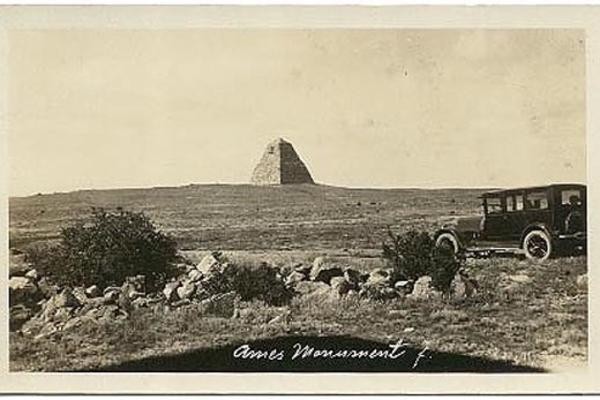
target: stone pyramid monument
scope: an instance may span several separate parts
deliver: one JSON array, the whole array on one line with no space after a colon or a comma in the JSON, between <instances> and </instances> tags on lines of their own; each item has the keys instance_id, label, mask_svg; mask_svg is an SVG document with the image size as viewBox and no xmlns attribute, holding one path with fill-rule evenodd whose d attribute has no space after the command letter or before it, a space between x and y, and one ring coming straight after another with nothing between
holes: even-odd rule
<instances>
[{"instance_id":1,"label":"stone pyramid monument","mask_svg":"<svg viewBox=\"0 0 600 400\"><path fill-rule=\"evenodd\" d=\"M266 149L261 159L254 170L251 179L251 183L257 185L297 184L302 183L306 183L315 184L307 168L294 149L291 143L280 138L268 144Z\"/></svg>"}]
</instances>

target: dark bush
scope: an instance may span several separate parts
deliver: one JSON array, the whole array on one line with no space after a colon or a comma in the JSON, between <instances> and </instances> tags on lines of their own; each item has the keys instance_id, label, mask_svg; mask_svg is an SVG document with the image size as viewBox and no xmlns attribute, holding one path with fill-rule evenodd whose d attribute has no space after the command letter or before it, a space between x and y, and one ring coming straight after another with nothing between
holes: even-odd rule
<instances>
[{"instance_id":1,"label":"dark bush","mask_svg":"<svg viewBox=\"0 0 600 400\"><path fill-rule=\"evenodd\" d=\"M176 259L176 243L172 238L158 231L149 218L142 213L129 212L119 209L114 213L94 208L89 222L78 222L71 226L62 229L58 245L47 248L32 248L27 251L27 260L44 275L49 277L58 285L79 286L88 286L94 284L103 287L122 284L128 276L144 275L147 289L151 291L158 290L173 273L173 263Z\"/></svg>"},{"instance_id":2,"label":"dark bush","mask_svg":"<svg viewBox=\"0 0 600 400\"><path fill-rule=\"evenodd\" d=\"M389 229L388 234L388 241L383 243L382 250L382 256L393 270L393 280L405 279L414 280L426 275L431 276L433 286L443 292L448 292L452 280L462 265L462 261L456 257L454 253L448 249L435 247L435 242L428 233L411 230L401 234L395 234Z\"/></svg>"},{"instance_id":3,"label":"dark bush","mask_svg":"<svg viewBox=\"0 0 600 400\"><path fill-rule=\"evenodd\" d=\"M218 272L202 285L211 294L224 293L230 291L235 291L240 297L241 301L259 300L271 305L279 306L289 303L294 294L292 290L287 288L278 273L278 269L263 262L257 266L249 264L227 264L222 271Z\"/></svg>"}]
</instances>

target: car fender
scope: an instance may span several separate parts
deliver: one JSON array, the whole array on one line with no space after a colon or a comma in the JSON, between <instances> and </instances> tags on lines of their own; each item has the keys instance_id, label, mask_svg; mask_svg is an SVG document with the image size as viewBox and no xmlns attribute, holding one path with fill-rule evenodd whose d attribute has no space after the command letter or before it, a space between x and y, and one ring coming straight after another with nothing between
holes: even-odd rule
<instances>
[{"instance_id":1,"label":"car fender","mask_svg":"<svg viewBox=\"0 0 600 400\"><path fill-rule=\"evenodd\" d=\"M551 229L550 228L547 223L541 222L536 222L529 224L523 231L521 235L520 242L520 246L522 249L524 240L527 234L531 232L533 230L541 230L545 232L552 241L554 238L554 236Z\"/></svg>"},{"instance_id":2,"label":"car fender","mask_svg":"<svg viewBox=\"0 0 600 400\"><path fill-rule=\"evenodd\" d=\"M448 233L454 236L458 242L459 248L464 249L465 245L464 246L464 241L458 230L454 228L450 227L442 227L442 228L436 231L434 237L434 241L437 241L437 239L440 235L444 233Z\"/></svg>"}]
</instances>

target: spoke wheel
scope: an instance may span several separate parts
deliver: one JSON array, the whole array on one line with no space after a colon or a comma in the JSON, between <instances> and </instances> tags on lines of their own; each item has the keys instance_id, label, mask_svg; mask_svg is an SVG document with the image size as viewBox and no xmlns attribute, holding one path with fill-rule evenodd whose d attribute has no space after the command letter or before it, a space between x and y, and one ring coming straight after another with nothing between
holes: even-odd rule
<instances>
[{"instance_id":1,"label":"spoke wheel","mask_svg":"<svg viewBox=\"0 0 600 400\"><path fill-rule=\"evenodd\" d=\"M528 233L525 238L523 244L523 249L527 258L538 261L542 261L547 260L551 256L552 252L552 245L551 241L549 237L544 231L540 230L535 230Z\"/></svg>"},{"instance_id":2,"label":"spoke wheel","mask_svg":"<svg viewBox=\"0 0 600 400\"><path fill-rule=\"evenodd\" d=\"M447 249L451 251L456 255L459 251L459 245L457 240L455 236L450 233L442 233L437 237L436 242L436 247L441 248Z\"/></svg>"}]
</instances>

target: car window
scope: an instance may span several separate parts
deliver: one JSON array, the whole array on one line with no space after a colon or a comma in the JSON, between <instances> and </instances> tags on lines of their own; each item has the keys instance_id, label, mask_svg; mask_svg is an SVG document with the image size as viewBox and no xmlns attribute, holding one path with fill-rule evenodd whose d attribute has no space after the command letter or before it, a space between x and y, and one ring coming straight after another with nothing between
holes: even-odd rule
<instances>
[{"instance_id":1,"label":"car window","mask_svg":"<svg viewBox=\"0 0 600 400\"><path fill-rule=\"evenodd\" d=\"M523 195L511 195L506 197L506 210L507 212L511 212L523 210Z\"/></svg>"},{"instance_id":2,"label":"car window","mask_svg":"<svg viewBox=\"0 0 600 400\"><path fill-rule=\"evenodd\" d=\"M515 210L518 211L523 210L524 206L523 195L516 195L515 198Z\"/></svg>"},{"instance_id":3,"label":"car window","mask_svg":"<svg viewBox=\"0 0 600 400\"><path fill-rule=\"evenodd\" d=\"M527 194L526 198L527 200L527 209L548 209L548 202L546 192L532 192Z\"/></svg>"},{"instance_id":4,"label":"car window","mask_svg":"<svg viewBox=\"0 0 600 400\"><path fill-rule=\"evenodd\" d=\"M504 211L503 210L501 198L487 198L486 200L487 208L487 212L488 214L501 213Z\"/></svg>"},{"instance_id":5,"label":"car window","mask_svg":"<svg viewBox=\"0 0 600 400\"><path fill-rule=\"evenodd\" d=\"M561 204L564 205L581 205L582 200L581 191L579 190L573 189L569 189L571 190L563 190L561 193Z\"/></svg>"}]
</instances>

